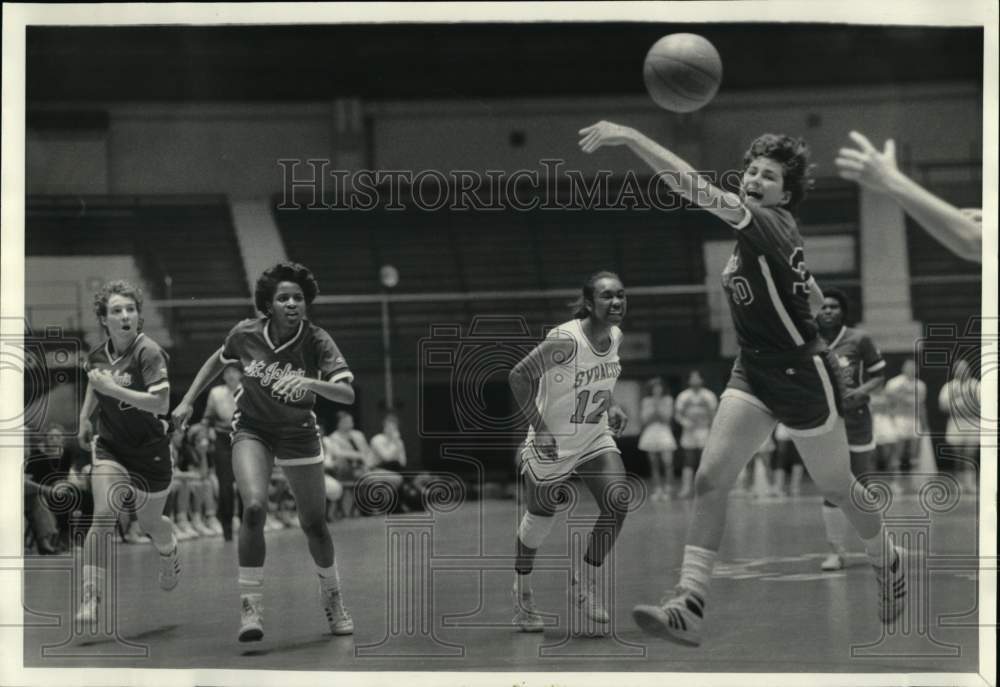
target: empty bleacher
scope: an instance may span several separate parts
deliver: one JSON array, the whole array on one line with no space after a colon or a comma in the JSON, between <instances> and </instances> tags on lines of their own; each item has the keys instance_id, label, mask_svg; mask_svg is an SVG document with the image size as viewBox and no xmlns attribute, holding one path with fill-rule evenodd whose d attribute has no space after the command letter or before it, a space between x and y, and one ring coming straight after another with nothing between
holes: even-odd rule
<instances>
[{"instance_id":1,"label":"empty bleacher","mask_svg":"<svg viewBox=\"0 0 1000 687\"><path fill-rule=\"evenodd\" d=\"M172 361L174 378L181 383L189 381L209 351L220 345L229 328L238 320L252 314L246 280L226 198L219 196L34 196L27 199L25 250L28 256L130 254L134 256L146 282L153 290L147 299L200 300L219 298L245 298L248 305L238 306L165 308L163 314L173 338Z\"/></svg>"}]
</instances>

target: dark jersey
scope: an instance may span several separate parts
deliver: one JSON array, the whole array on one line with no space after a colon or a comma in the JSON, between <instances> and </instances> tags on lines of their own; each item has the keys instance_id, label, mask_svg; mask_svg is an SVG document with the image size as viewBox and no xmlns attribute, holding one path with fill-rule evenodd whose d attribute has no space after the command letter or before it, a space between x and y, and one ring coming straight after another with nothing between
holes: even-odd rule
<instances>
[{"instance_id":1,"label":"dark jersey","mask_svg":"<svg viewBox=\"0 0 1000 687\"><path fill-rule=\"evenodd\" d=\"M135 456L155 455L166 439L169 424L165 416L159 416L105 395L95 390L94 394L98 402L98 418L97 435L115 452ZM134 391L153 392L169 388L168 373L168 356L158 344L141 332L129 347L119 354L112 353L110 339L90 352L86 366L86 370L103 369L109 371L117 384Z\"/></svg>"},{"instance_id":2,"label":"dark jersey","mask_svg":"<svg viewBox=\"0 0 1000 687\"><path fill-rule=\"evenodd\" d=\"M856 389L872 375L881 372L885 367L885 362L870 336L862 330L846 327L842 327L841 331L829 346L836 357L839 365L839 370L844 387L848 391Z\"/></svg>"},{"instance_id":3,"label":"dark jersey","mask_svg":"<svg viewBox=\"0 0 1000 687\"><path fill-rule=\"evenodd\" d=\"M353 376L343 356L327 332L306 321L300 323L298 331L289 341L277 346L272 343L267 330L268 318L245 320L236 325L227 336L220 358L225 363L240 363L244 376L241 387L237 392L237 416L242 416L257 425L311 427L315 426L315 417L312 412L316 394L302 390L289 396L273 394L271 386L279 379L288 374L321 379L325 381L353 381Z\"/></svg>"},{"instance_id":4,"label":"dark jersey","mask_svg":"<svg viewBox=\"0 0 1000 687\"><path fill-rule=\"evenodd\" d=\"M791 214L782 208L747 207L744 219L735 225L737 240L735 248L722 274L722 282L730 301L730 308L740 348L766 352L786 351L815 339L817 328L810 310L808 294L811 276L804 263L803 242Z\"/></svg>"}]
</instances>

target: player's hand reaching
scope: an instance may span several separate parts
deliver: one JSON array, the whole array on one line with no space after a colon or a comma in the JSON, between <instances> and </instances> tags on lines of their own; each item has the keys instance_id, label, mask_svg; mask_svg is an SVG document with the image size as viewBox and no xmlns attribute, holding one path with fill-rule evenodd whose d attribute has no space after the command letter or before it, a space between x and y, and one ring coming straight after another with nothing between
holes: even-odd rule
<instances>
[{"instance_id":1,"label":"player's hand reaching","mask_svg":"<svg viewBox=\"0 0 1000 687\"><path fill-rule=\"evenodd\" d=\"M186 429L193 411L193 406L186 401L182 401L173 411L171 415L175 428Z\"/></svg>"},{"instance_id":2,"label":"player's hand reaching","mask_svg":"<svg viewBox=\"0 0 1000 687\"><path fill-rule=\"evenodd\" d=\"M844 394L842 398L842 406L845 411L852 411L862 407L869 403L870 399L869 395L866 393L860 393L856 390Z\"/></svg>"},{"instance_id":3,"label":"player's hand reaching","mask_svg":"<svg viewBox=\"0 0 1000 687\"><path fill-rule=\"evenodd\" d=\"M78 442L80 447L85 450L90 450L90 445L93 435L93 429L91 421L88 418L81 421L77 437Z\"/></svg>"},{"instance_id":4,"label":"player's hand reaching","mask_svg":"<svg viewBox=\"0 0 1000 687\"><path fill-rule=\"evenodd\" d=\"M582 129L578 132L583 138L578 142L583 152L590 153L603 146L616 146L625 144L631 139L635 132L633 129L607 121L601 121Z\"/></svg>"},{"instance_id":5,"label":"player's hand reaching","mask_svg":"<svg viewBox=\"0 0 1000 687\"><path fill-rule=\"evenodd\" d=\"M115 390L117 384L109 371L100 369L95 369L88 372L88 378L90 383L96 391L109 395Z\"/></svg>"},{"instance_id":6,"label":"player's hand reaching","mask_svg":"<svg viewBox=\"0 0 1000 687\"><path fill-rule=\"evenodd\" d=\"M872 190L882 193L889 193L894 176L899 174L895 156L895 145L892 139L886 140L883 152L878 151L865 135L853 130L849 136L860 148L841 148L835 161L839 176L858 183Z\"/></svg>"},{"instance_id":7,"label":"player's hand reaching","mask_svg":"<svg viewBox=\"0 0 1000 687\"><path fill-rule=\"evenodd\" d=\"M273 384L272 393L277 396L282 396L289 397L302 390L310 391L310 386L312 379L299 375L285 375Z\"/></svg>"},{"instance_id":8,"label":"player's hand reaching","mask_svg":"<svg viewBox=\"0 0 1000 687\"><path fill-rule=\"evenodd\" d=\"M558 449L555 437L546 429L537 429L534 434L534 446L543 460L554 461L558 459Z\"/></svg>"},{"instance_id":9,"label":"player's hand reaching","mask_svg":"<svg viewBox=\"0 0 1000 687\"><path fill-rule=\"evenodd\" d=\"M612 405L608 410L608 424L612 431L614 437L620 437L625 430L628 424L628 417L624 410L619 405Z\"/></svg>"}]
</instances>

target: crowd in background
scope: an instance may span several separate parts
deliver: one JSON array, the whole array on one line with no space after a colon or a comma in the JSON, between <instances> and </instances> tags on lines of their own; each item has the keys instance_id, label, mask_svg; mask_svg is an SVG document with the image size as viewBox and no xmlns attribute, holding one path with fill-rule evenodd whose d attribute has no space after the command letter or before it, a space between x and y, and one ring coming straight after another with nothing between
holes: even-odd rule
<instances>
[{"instance_id":1,"label":"crowd in background","mask_svg":"<svg viewBox=\"0 0 1000 687\"><path fill-rule=\"evenodd\" d=\"M174 533L179 541L218 537L229 542L239 529L242 506L233 473L230 440L231 424L242 373L232 365L223 372L224 383L211 389L201 421L186 427L174 427L170 439L173 478L164 514L173 521ZM333 431L322 436L328 521L351 515L371 515L388 510L397 512L423 509L423 476L407 473L407 455L396 415L389 413L383 418L381 430L369 440L354 425L353 415L339 410ZM37 443L26 452L24 484L25 492L26 548L44 555L66 553L87 530L94 510L90 485L91 449L59 425L50 425ZM270 479L267 532L297 526L295 502L280 467L275 466ZM119 536L124 543L140 543L148 540L126 504L125 513L119 523ZM367 497L362 491L382 488L384 493Z\"/></svg>"},{"instance_id":2,"label":"crowd in background","mask_svg":"<svg viewBox=\"0 0 1000 687\"><path fill-rule=\"evenodd\" d=\"M220 537L228 542L239 529L241 506L233 474L229 434L242 372L231 366L223 374L224 383L212 388L201 422L174 429L170 440L174 474L166 510L179 540ZM407 471L408 457L395 414L385 414L380 431L369 439L356 428L352 414L338 410L333 430L322 437L328 522L344 516L375 514L386 497L368 498L358 488L374 489L377 483L393 495L386 506L397 511L422 509L424 477ZM27 547L41 554L59 554L72 547L75 533L85 534L93 508L90 484L90 446L82 445L60 425L51 425L26 452L24 480ZM649 457L651 499L655 501L688 498L718 400L695 369L675 401L662 378L649 380L641 406L639 449ZM901 372L871 397L876 453L872 473L890 473L894 489L902 493L915 489L906 479L918 463L927 423L925 383L917 378L914 360L905 360ZM979 385L966 360L959 360L937 399L940 409L949 416L944 447L938 453L936 469L952 472L970 494L977 490ZM788 433L780 424L744 471L736 492L771 499L801 495L805 470ZM279 467L274 468L271 481L267 531L297 526L294 500ZM129 544L146 541L134 515L120 522L120 537Z\"/></svg>"}]
</instances>

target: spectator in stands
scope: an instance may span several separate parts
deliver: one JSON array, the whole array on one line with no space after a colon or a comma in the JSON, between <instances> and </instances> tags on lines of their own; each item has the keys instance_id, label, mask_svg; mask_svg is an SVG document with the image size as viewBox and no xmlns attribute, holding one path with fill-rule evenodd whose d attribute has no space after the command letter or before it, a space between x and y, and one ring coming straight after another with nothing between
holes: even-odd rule
<instances>
[{"instance_id":1,"label":"spectator in stands","mask_svg":"<svg viewBox=\"0 0 1000 687\"><path fill-rule=\"evenodd\" d=\"M44 555L60 554L63 550L60 538L59 523L49 504L49 499L53 498L54 492L64 480L67 468L65 456L64 437L65 430L60 425L51 425L36 448L28 447L26 453L24 479L25 505L25 513L38 553Z\"/></svg>"},{"instance_id":2,"label":"spectator in stands","mask_svg":"<svg viewBox=\"0 0 1000 687\"><path fill-rule=\"evenodd\" d=\"M889 196L907 213L911 215L928 233L954 253L965 260L981 262L982 226L982 209L960 210L937 197L906 176L898 169L895 157L895 145L892 139L886 140L883 152L879 152L863 134L852 130L850 136L860 149L841 148L836 163L840 177L856 182L869 189Z\"/></svg>"},{"instance_id":3,"label":"spectator in stands","mask_svg":"<svg viewBox=\"0 0 1000 687\"><path fill-rule=\"evenodd\" d=\"M353 416L344 411L337 411L337 429L325 438L325 448L332 457L335 465L335 474L341 479L349 475L355 481L362 477L371 475L370 479L385 482L397 495L397 505L399 501L399 493L404 481L402 475L385 469L379 466L373 453L363 434L354 428ZM368 500L361 497L358 501L360 507Z\"/></svg>"},{"instance_id":4,"label":"spectator in stands","mask_svg":"<svg viewBox=\"0 0 1000 687\"><path fill-rule=\"evenodd\" d=\"M980 383L973 373L967 359L959 358L954 365L952 378L941 389L938 399L940 411L948 416L946 432L946 446L941 467L955 472L962 483L965 490L970 493L976 493L979 458L980 428Z\"/></svg>"},{"instance_id":5,"label":"spectator in stands","mask_svg":"<svg viewBox=\"0 0 1000 687\"><path fill-rule=\"evenodd\" d=\"M926 403L927 396L926 383L916 378L916 365L913 357L903 360L901 373L888 381L885 386L885 393L889 400L900 447L898 451L900 479L897 480L896 489L904 492L910 490L913 486L908 479L914 464L918 463L920 458L921 437L927 426Z\"/></svg>"},{"instance_id":6,"label":"spectator in stands","mask_svg":"<svg viewBox=\"0 0 1000 687\"><path fill-rule=\"evenodd\" d=\"M786 478L788 486L787 495L796 496L801 495L801 486L804 473L804 466L790 435L787 429L782 423L777 424L773 433L778 466L778 470L775 474L775 489L779 494L785 495Z\"/></svg>"},{"instance_id":7,"label":"spectator in stands","mask_svg":"<svg viewBox=\"0 0 1000 687\"><path fill-rule=\"evenodd\" d=\"M657 377L646 382L646 396L642 399L640 412L642 428L638 442L638 448L647 454L650 466L650 475L652 490L651 500L670 500L669 474L672 470L674 453L677 447L671 425L674 413L674 401L672 396L665 392L663 378Z\"/></svg>"},{"instance_id":8,"label":"spectator in stands","mask_svg":"<svg viewBox=\"0 0 1000 687\"><path fill-rule=\"evenodd\" d=\"M700 463L702 453L706 444L713 418L718 408L718 397L710 390L704 387L703 378L698 370L692 370L689 375L688 386L677 397L675 417L683 429L680 443L684 459L681 492L677 495L681 498L688 498L692 494L694 478Z\"/></svg>"},{"instance_id":9,"label":"spectator in stands","mask_svg":"<svg viewBox=\"0 0 1000 687\"><path fill-rule=\"evenodd\" d=\"M390 412L384 416L382 432L374 436L371 441L371 448L374 459L372 463L372 468L380 468L392 472L401 473L405 470L407 461L406 451L399 431L398 418L395 414Z\"/></svg>"},{"instance_id":10,"label":"spectator in stands","mask_svg":"<svg viewBox=\"0 0 1000 687\"><path fill-rule=\"evenodd\" d=\"M874 472L883 474L896 465L900 448L896 427L893 419L891 405L883 389L872 393L869 404L873 417L873 433L876 446L874 465Z\"/></svg>"},{"instance_id":11,"label":"spectator in stands","mask_svg":"<svg viewBox=\"0 0 1000 687\"><path fill-rule=\"evenodd\" d=\"M231 541L235 522L234 514L241 512L235 509L235 480L232 462L231 440L232 422L236 407L235 395L242 382L243 372L237 365L227 365L222 372L224 383L216 386L210 390L202 422L212 429L212 449L210 457L213 464L218 483L218 516L225 541Z\"/></svg>"},{"instance_id":12,"label":"spectator in stands","mask_svg":"<svg viewBox=\"0 0 1000 687\"><path fill-rule=\"evenodd\" d=\"M221 526L215 520L213 485L209 478L208 454L210 449L209 430L204 424L195 424L185 429L177 428L171 438L171 446L174 463L174 477L171 488L175 501L173 509L176 536L181 540L222 534ZM203 515L206 511L218 529L208 526Z\"/></svg>"}]
</instances>

